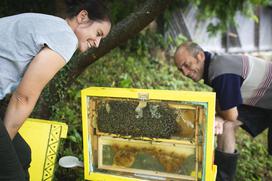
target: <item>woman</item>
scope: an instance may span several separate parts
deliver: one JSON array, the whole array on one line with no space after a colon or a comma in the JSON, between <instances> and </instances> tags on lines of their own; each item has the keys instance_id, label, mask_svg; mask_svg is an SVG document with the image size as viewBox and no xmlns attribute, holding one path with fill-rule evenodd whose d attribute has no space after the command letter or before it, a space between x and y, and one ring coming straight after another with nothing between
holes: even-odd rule
<instances>
[{"instance_id":1,"label":"woman","mask_svg":"<svg viewBox=\"0 0 272 181\"><path fill-rule=\"evenodd\" d=\"M42 90L49 81L69 60L77 48L82 52L94 47L98 47L101 39L108 35L111 27L111 23L104 5L98 0L80 0L76 5L71 7L66 20L53 16L41 14L28 13L2 18L0 20L0 101L8 94L12 93L7 109L0 122L0 181L9 180L7 181L17 180L21 181L29 180L28 169L31 161L30 154L30 148L20 135L18 130L32 111Z\"/></svg>"}]
</instances>

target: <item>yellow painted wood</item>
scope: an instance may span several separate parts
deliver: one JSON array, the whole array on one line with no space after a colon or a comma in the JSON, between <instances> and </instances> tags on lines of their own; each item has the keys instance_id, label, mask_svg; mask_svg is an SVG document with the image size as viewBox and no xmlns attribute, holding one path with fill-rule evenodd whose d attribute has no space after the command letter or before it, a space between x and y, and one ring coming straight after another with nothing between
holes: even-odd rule
<instances>
[{"instance_id":1,"label":"yellow painted wood","mask_svg":"<svg viewBox=\"0 0 272 181\"><path fill-rule=\"evenodd\" d=\"M118 176L106 174L101 173L90 170L91 166L92 158L90 158L91 142L89 135L91 135L90 123L88 117L88 102L90 97L123 98L138 99L141 94L148 94L148 99L151 100L180 101L190 105L190 104L203 105L205 106L206 117L205 140L205 146L203 151L205 155L203 157L204 173L201 174L201 181L214 181L216 177L216 167L213 163L214 143L214 128L215 106L215 93L211 92L201 92L183 91L161 90L140 89L118 88L96 87L91 87L81 91L82 109L83 142L84 158L84 171L85 179L89 180L98 181L138 181L139 179Z\"/></svg>"},{"instance_id":2,"label":"yellow painted wood","mask_svg":"<svg viewBox=\"0 0 272 181\"><path fill-rule=\"evenodd\" d=\"M119 88L96 87L95 87L91 87L85 89L81 91L81 95L89 96L106 97L128 98L134 98L138 99L138 94L141 93L149 93L149 99L160 100L184 101L197 102L205 102L205 103L209 100L210 100L214 99L215 93L211 92L201 92L183 91L163 90L141 89Z\"/></svg>"},{"instance_id":3,"label":"yellow painted wood","mask_svg":"<svg viewBox=\"0 0 272 181\"><path fill-rule=\"evenodd\" d=\"M32 159L31 164L29 169L30 177L30 181L52 181L53 175L58 148L60 140L60 138L66 138L67 134L68 126L64 123L53 121L49 121L37 119L27 119L19 131L23 138L24 138L31 148Z\"/></svg>"}]
</instances>

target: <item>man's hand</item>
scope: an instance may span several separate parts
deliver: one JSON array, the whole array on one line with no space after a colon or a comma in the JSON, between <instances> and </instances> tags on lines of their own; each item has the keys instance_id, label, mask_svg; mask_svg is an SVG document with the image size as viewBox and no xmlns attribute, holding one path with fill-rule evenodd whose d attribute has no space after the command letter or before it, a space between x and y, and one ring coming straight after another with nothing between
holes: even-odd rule
<instances>
[{"instance_id":1,"label":"man's hand","mask_svg":"<svg viewBox=\"0 0 272 181\"><path fill-rule=\"evenodd\" d=\"M225 121L220 117L216 116L215 119L215 126L214 124L215 128L214 131L215 129L215 135L219 135L223 134L223 125Z\"/></svg>"}]
</instances>

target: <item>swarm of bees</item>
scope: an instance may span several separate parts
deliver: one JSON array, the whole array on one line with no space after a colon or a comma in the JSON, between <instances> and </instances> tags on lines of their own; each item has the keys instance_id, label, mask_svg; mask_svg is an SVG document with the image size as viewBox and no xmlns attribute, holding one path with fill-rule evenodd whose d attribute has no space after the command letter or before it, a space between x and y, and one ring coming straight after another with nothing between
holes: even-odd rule
<instances>
[{"instance_id":1,"label":"swarm of bees","mask_svg":"<svg viewBox=\"0 0 272 181\"><path fill-rule=\"evenodd\" d=\"M141 107L140 111L138 109L139 101L127 101L109 100L107 101L101 102L98 104L97 115L97 125L99 131L109 133L122 135L127 136L140 137L163 138L169 138L173 135L178 132L180 127L177 125L176 118L176 114L175 110L168 107L167 104L161 103L148 102L147 106ZM139 116L139 111L141 114Z\"/></svg>"}]
</instances>

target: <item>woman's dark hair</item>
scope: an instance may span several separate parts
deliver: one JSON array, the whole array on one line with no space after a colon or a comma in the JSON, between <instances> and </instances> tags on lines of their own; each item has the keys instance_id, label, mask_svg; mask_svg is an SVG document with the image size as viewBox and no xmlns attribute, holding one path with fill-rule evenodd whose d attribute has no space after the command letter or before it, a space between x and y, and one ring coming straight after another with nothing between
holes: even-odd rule
<instances>
[{"instance_id":1,"label":"woman's dark hair","mask_svg":"<svg viewBox=\"0 0 272 181\"><path fill-rule=\"evenodd\" d=\"M110 18L108 13L109 11L108 9L102 1L103 0L66 0L67 8L67 14L68 18L72 18L76 16L80 11L85 10L89 13L88 14L89 19L96 21L101 21L106 20L110 21Z\"/></svg>"}]
</instances>

